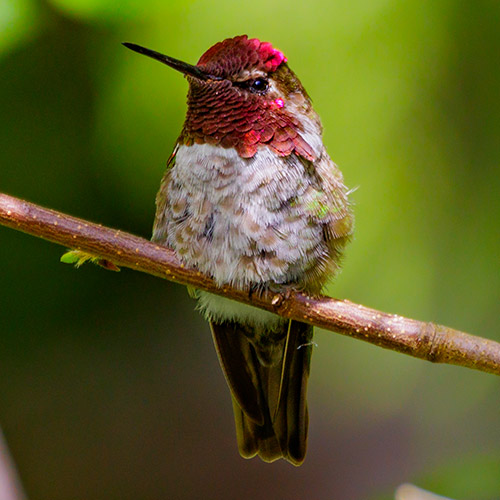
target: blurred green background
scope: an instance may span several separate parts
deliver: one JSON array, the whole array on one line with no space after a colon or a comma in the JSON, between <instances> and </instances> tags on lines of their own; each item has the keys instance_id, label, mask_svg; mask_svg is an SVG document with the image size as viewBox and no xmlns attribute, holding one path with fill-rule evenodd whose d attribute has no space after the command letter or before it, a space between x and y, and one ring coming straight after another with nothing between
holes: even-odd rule
<instances>
[{"instance_id":1,"label":"blurred green background","mask_svg":"<svg viewBox=\"0 0 500 500\"><path fill-rule=\"evenodd\" d=\"M312 97L324 123L326 147L355 191L356 237L347 250L344 269L328 293L393 313L436 322L500 341L498 318L500 302L499 230L500 216L500 3L493 0L462 2L447 0L308 0L234 2L227 0L125 0L0 0L0 191L149 238L154 212L154 199L166 162L183 121L187 84L176 72L121 47L120 41L133 41L193 63L214 42L242 33L270 41L284 52ZM31 500L104 499L390 499L397 485L409 481L456 499L498 499L500 495L500 378L456 367L434 365L330 333L317 331L309 394L311 424L308 456L302 468L238 458L230 400L205 323L197 314L183 287L126 270L112 274L90 265L78 270L59 263L62 248L0 226L0 421Z\"/></svg>"}]
</instances>

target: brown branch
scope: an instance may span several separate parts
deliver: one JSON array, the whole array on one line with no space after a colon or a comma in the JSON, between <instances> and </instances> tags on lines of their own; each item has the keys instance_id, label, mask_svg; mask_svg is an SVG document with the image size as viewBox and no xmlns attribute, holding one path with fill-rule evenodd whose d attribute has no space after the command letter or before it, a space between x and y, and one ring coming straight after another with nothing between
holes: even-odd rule
<instances>
[{"instance_id":1,"label":"brown branch","mask_svg":"<svg viewBox=\"0 0 500 500\"><path fill-rule=\"evenodd\" d=\"M26 496L21 485L14 463L10 455L9 450L1 429L0 430L0 500L26 500Z\"/></svg>"},{"instance_id":2,"label":"brown branch","mask_svg":"<svg viewBox=\"0 0 500 500\"><path fill-rule=\"evenodd\" d=\"M228 286L220 288L208 277L195 270L186 268L177 258L173 251L141 238L51 210L4 194L0 194L0 224L25 232L68 247L90 253L109 260L118 265L198 288L267 310L288 318L298 320L368 342L379 346L433 362L455 364L500 375L500 343L431 323L423 322L374 310L345 300L339 300L322 296L310 297L298 292L283 294L268 292L250 297L247 293Z\"/></svg>"}]
</instances>

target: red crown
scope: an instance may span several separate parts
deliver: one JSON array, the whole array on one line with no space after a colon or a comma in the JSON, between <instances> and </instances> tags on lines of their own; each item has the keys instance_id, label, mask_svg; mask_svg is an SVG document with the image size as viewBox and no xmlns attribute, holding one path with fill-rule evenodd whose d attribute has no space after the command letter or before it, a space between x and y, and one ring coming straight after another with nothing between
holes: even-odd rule
<instances>
[{"instance_id":1,"label":"red crown","mask_svg":"<svg viewBox=\"0 0 500 500\"><path fill-rule=\"evenodd\" d=\"M237 74L244 70L252 68L258 69L267 72L273 72L278 68L280 64L288 62L286 58L282 52L276 49L268 42L262 42L255 38L249 40L246 34L232 38L227 39L214 45L202 55L197 65L202 67L215 76L226 77Z\"/></svg>"}]
</instances>

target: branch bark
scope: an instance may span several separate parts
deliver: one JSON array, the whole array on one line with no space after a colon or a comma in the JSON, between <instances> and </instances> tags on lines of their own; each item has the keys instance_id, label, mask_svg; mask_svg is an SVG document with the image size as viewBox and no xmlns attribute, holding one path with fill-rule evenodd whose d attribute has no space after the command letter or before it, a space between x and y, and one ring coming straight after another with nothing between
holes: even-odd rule
<instances>
[{"instance_id":1,"label":"branch bark","mask_svg":"<svg viewBox=\"0 0 500 500\"><path fill-rule=\"evenodd\" d=\"M10 455L9 450L1 429L0 430L0 500L28 500L21 485L14 463Z\"/></svg>"},{"instance_id":2,"label":"branch bark","mask_svg":"<svg viewBox=\"0 0 500 500\"><path fill-rule=\"evenodd\" d=\"M433 362L454 364L500 375L500 343L455 330L445 326L386 313L344 300L339 300L323 296L310 297L298 292L284 294L268 292L250 297L247 293L228 286L219 288L212 279L193 269L186 268L171 250L136 236L64 214L0 193L0 224L13 228L70 248L84 251L111 261L117 265L204 290L270 311L287 318L297 320L402 353Z\"/></svg>"}]
</instances>

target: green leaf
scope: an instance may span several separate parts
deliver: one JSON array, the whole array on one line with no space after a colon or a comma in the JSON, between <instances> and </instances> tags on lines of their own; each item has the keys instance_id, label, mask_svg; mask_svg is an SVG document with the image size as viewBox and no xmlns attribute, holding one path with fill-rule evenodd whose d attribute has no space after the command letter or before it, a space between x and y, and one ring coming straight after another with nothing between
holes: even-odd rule
<instances>
[{"instance_id":1,"label":"green leaf","mask_svg":"<svg viewBox=\"0 0 500 500\"><path fill-rule=\"evenodd\" d=\"M67 264L74 264L78 266L77 264L79 260L78 252L74 251L68 251L61 256L60 261L61 262Z\"/></svg>"},{"instance_id":2,"label":"green leaf","mask_svg":"<svg viewBox=\"0 0 500 500\"><path fill-rule=\"evenodd\" d=\"M67 264L71 264L78 268L87 262L97 265L105 269L117 272L121 270L116 264L111 261L98 256L93 255L79 250L70 250L61 256L60 262Z\"/></svg>"}]
</instances>

